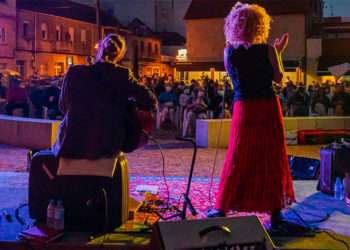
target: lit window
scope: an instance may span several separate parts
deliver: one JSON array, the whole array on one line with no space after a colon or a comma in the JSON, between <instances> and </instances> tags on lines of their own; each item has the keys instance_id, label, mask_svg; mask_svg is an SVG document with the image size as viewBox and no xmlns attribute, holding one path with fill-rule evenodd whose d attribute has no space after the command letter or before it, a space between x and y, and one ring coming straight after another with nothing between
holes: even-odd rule
<instances>
[{"instance_id":1,"label":"lit window","mask_svg":"<svg viewBox=\"0 0 350 250\"><path fill-rule=\"evenodd\" d=\"M0 44L5 44L7 41L6 33L6 29L4 27L0 27Z\"/></svg>"},{"instance_id":2,"label":"lit window","mask_svg":"<svg viewBox=\"0 0 350 250\"><path fill-rule=\"evenodd\" d=\"M41 26L41 39L44 40L48 40L48 27L46 23L42 23Z\"/></svg>"}]
</instances>

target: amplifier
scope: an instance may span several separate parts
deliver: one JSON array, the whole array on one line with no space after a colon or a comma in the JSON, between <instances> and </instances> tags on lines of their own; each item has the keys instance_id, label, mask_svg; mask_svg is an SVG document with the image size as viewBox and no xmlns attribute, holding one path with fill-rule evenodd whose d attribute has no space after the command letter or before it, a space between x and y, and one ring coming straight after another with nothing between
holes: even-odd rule
<instances>
[{"instance_id":1,"label":"amplifier","mask_svg":"<svg viewBox=\"0 0 350 250\"><path fill-rule=\"evenodd\" d=\"M272 242L268 234L256 216L247 216L245 217L221 218L214 218L198 220L175 221L167 222L158 222L153 230L152 243L153 247L157 249L164 249L168 250L181 249L234 249L267 250L271 250L276 248Z\"/></svg>"}]
</instances>

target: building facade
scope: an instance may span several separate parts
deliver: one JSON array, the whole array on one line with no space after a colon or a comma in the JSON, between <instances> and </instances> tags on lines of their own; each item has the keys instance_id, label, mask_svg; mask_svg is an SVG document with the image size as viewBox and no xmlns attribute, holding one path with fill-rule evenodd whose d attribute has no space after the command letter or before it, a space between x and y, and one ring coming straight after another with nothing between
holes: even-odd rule
<instances>
[{"instance_id":1,"label":"building facade","mask_svg":"<svg viewBox=\"0 0 350 250\"><path fill-rule=\"evenodd\" d=\"M164 60L164 56L162 56L162 46L161 39L153 31L153 30L140 20L136 18L127 26L128 33L124 34L127 39L128 49L124 62L128 67L132 68L136 75L136 71L139 76L151 76L155 74L161 75L168 74L173 74L173 68L170 61Z\"/></svg>"},{"instance_id":2,"label":"building facade","mask_svg":"<svg viewBox=\"0 0 350 250\"><path fill-rule=\"evenodd\" d=\"M126 38L128 50L122 64L136 71L136 75L170 74L172 70L168 62L163 62L161 54L161 40L152 33L144 33L137 29L128 29L122 26L117 19L103 11L99 12L100 30L96 23L96 9L92 6L82 4L67 0L56 1L44 0L10 0L0 2L0 70L9 70L18 72L23 79L39 78L43 79L63 75L71 64L88 64L88 59L95 56L99 40L109 33L119 33Z\"/></svg>"},{"instance_id":3,"label":"building facade","mask_svg":"<svg viewBox=\"0 0 350 250\"><path fill-rule=\"evenodd\" d=\"M290 38L288 47L284 54L285 75L290 77L295 81L305 81L306 76L312 79L317 77L317 60L321 53L320 48L321 40L317 31L315 32L314 26L321 23L322 15L322 8L321 1L315 0L306 0L301 3L289 0L279 1L269 1L265 0L257 1L251 0L247 2L257 3L265 7L272 18L270 37L269 43L273 43L274 39L286 32L290 33ZM236 1L224 0L211 1L209 0L193 0L185 16L187 32L187 55L176 63L177 77L184 80L196 79L205 74L214 79L221 79L226 75L223 63L223 51L226 43L223 30L224 26L224 19L228 14L235 2ZM307 74L302 74L302 72L307 72ZM313 39L308 41L309 37Z\"/></svg>"},{"instance_id":4,"label":"building facade","mask_svg":"<svg viewBox=\"0 0 350 250\"><path fill-rule=\"evenodd\" d=\"M96 27L94 24L66 18L58 16L53 16L48 14L19 9L17 13L18 17L17 36L17 40L16 63L18 71L24 78L28 78L32 76L37 76L43 78L51 76L59 76L63 74L71 64L87 64L86 58L94 54L95 45L98 40Z\"/></svg>"},{"instance_id":5,"label":"building facade","mask_svg":"<svg viewBox=\"0 0 350 250\"><path fill-rule=\"evenodd\" d=\"M0 72L4 70L16 70L16 66L14 61L15 57L16 43L16 0L0 0Z\"/></svg>"},{"instance_id":6,"label":"building facade","mask_svg":"<svg viewBox=\"0 0 350 250\"><path fill-rule=\"evenodd\" d=\"M320 58L318 66L318 73L322 82L324 82L328 80L335 83L338 79L334 76L333 76L329 70L329 66L330 67L346 63L350 63L350 51L349 47L350 41L350 18L344 17L328 17L324 19L322 25L322 55Z\"/></svg>"},{"instance_id":7,"label":"building facade","mask_svg":"<svg viewBox=\"0 0 350 250\"><path fill-rule=\"evenodd\" d=\"M64 0L59 2L41 1L35 0L30 2L23 0L17 0L16 56L16 64L17 70L25 80L32 77L44 78L63 75L71 64L87 64L87 58L95 55L96 49L96 45L99 39L98 29L96 23L96 11L93 7ZM116 32L120 29L120 24L115 18L107 16L105 12L100 12L101 26L101 36L106 30Z\"/></svg>"}]
</instances>

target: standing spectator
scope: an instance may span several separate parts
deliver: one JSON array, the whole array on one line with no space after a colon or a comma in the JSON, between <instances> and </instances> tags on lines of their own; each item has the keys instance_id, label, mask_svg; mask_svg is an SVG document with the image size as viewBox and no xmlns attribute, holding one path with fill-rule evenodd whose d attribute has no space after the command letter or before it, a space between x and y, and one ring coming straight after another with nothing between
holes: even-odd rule
<instances>
[{"instance_id":1,"label":"standing spectator","mask_svg":"<svg viewBox=\"0 0 350 250\"><path fill-rule=\"evenodd\" d=\"M332 104L336 116L342 116L348 114L349 114L349 104L350 106L349 99L349 94L346 93L345 90L344 86L340 84L339 83L336 87L336 90L334 95L332 99Z\"/></svg>"},{"instance_id":2,"label":"standing spectator","mask_svg":"<svg viewBox=\"0 0 350 250\"><path fill-rule=\"evenodd\" d=\"M10 76L9 81L10 79L10 86L7 95L6 115L12 115L13 111L16 109L22 109L24 117L28 117L29 113L29 106L27 100L27 94L25 88L21 87L20 84L21 83L19 79L15 77Z\"/></svg>"},{"instance_id":3,"label":"standing spectator","mask_svg":"<svg viewBox=\"0 0 350 250\"><path fill-rule=\"evenodd\" d=\"M289 105L291 108L293 116L308 116L309 114L309 110L310 98L306 92L305 88L302 86L301 85L289 101Z\"/></svg>"},{"instance_id":4,"label":"standing spectator","mask_svg":"<svg viewBox=\"0 0 350 250\"><path fill-rule=\"evenodd\" d=\"M282 91L287 104L286 109L286 114L287 116L292 115L292 112L290 104L293 97L296 91L296 87L292 81L288 81L286 87L284 87Z\"/></svg>"},{"instance_id":5,"label":"standing spectator","mask_svg":"<svg viewBox=\"0 0 350 250\"><path fill-rule=\"evenodd\" d=\"M152 79L152 86L155 86L154 89L156 95L159 99L160 94L164 92L165 92L165 84L163 79L158 79L154 77Z\"/></svg>"}]
</instances>

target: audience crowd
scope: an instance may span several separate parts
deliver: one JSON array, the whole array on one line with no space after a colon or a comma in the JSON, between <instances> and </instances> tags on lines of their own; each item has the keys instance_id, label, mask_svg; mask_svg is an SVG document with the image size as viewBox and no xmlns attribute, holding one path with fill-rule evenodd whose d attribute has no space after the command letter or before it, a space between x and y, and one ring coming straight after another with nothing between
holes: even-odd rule
<instances>
[{"instance_id":1,"label":"audience crowd","mask_svg":"<svg viewBox=\"0 0 350 250\"><path fill-rule=\"evenodd\" d=\"M181 81L174 81L173 75L167 75L160 77L156 74L151 77L144 76L140 80L140 84L144 84L154 92L158 99L158 110L156 116L156 128L161 127L171 129L181 129L184 136L194 135L196 119L206 119L227 118L231 117L234 91L233 86L229 80L217 81L212 80L207 77L203 77L198 80L192 80L188 83ZM275 85L275 91L279 98L281 103L282 111L285 116L316 116L335 115L339 116L350 115L350 94L346 92L344 84L336 84L327 82L320 84L314 81L307 86L302 83L295 84L288 76L284 86ZM61 78L55 78L48 80L32 80L23 84L17 77L10 77L6 88L2 82L0 73L0 113L4 113L8 115L13 115L16 110L21 110L21 115L39 118L56 119L61 119L61 114L58 107L58 102L60 91Z\"/></svg>"}]
</instances>

